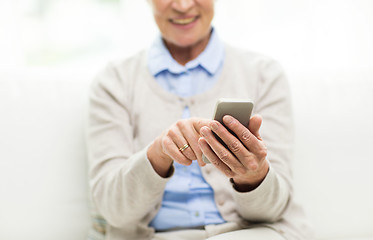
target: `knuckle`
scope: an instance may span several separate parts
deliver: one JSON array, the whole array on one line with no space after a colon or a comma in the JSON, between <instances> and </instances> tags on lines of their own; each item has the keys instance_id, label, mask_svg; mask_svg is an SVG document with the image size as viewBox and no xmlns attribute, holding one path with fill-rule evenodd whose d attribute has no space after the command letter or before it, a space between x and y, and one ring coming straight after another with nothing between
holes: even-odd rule
<instances>
[{"instance_id":1,"label":"knuckle","mask_svg":"<svg viewBox=\"0 0 373 240\"><path fill-rule=\"evenodd\" d=\"M218 160L214 158L213 159L209 159L211 162L212 163L217 167L219 167L221 162Z\"/></svg>"},{"instance_id":2,"label":"knuckle","mask_svg":"<svg viewBox=\"0 0 373 240\"><path fill-rule=\"evenodd\" d=\"M255 161L251 161L249 164L249 166L252 171L256 171L258 169L258 165Z\"/></svg>"},{"instance_id":3,"label":"knuckle","mask_svg":"<svg viewBox=\"0 0 373 240\"><path fill-rule=\"evenodd\" d=\"M229 145L230 150L234 153L236 153L240 151L240 145L238 141L239 140L233 140Z\"/></svg>"},{"instance_id":4,"label":"knuckle","mask_svg":"<svg viewBox=\"0 0 373 240\"><path fill-rule=\"evenodd\" d=\"M267 157L267 150L265 149L261 150L258 152L258 157L261 159L263 159Z\"/></svg>"},{"instance_id":5,"label":"knuckle","mask_svg":"<svg viewBox=\"0 0 373 240\"><path fill-rule=\"evenodd\" d=\"M229 155L227 151L222 150L221 152L220 150L219 157L223 162L227 162L229 159Z\"/></svg>"},{"instance_id":6,"label":"knuckle","mask_svg":"<svg viewBox=\"0 0 373 240\"><path fill-rule=\"evenodd\" d=\"M256 155L252 154L249 160L249 163L252 164L258 161L258 159L259 159Z\"/></svg>"},{"instance_id":7,"label":"knuckle","mask_svg":"<svg viewBox=\"0 0 373 240\"><path fill-rule=\"evenodd\" d=\"M249 131L246 130L242 132L241 135L242 140L248 142L251 140L251 133L250 135Z\"/></svg>"}]
</instances>

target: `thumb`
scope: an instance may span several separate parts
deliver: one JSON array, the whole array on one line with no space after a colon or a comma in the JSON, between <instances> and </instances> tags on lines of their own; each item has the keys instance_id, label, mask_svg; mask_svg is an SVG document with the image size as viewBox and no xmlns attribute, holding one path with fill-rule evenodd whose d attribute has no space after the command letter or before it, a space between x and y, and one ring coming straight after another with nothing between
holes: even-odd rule
<instances>
[{"instance_id":1,"label":"thumb","mask_svg":"<svg viewBox=\"0 0 373 240\"><path fill-rule=\"evenodd\" d=\"M251 118L249 124L249 129L251 133L257 137L257 139L261 140L262 142L262 138L260 137L259 130L261 126L262 122L262 116L257 114L252 117Z\"/></svg>"},{"instance_id":2,"label":"thumb","mask_svg":"<svg viewBox=\"0 0 373 240\"><path fill-rule=\"evenodd\" d=\"M208 126L209 124L212 120L208 119L198 118L193 118L193 126L197 133L200 134L200 129L205 126Z\"/></svg>"}]
</instances>

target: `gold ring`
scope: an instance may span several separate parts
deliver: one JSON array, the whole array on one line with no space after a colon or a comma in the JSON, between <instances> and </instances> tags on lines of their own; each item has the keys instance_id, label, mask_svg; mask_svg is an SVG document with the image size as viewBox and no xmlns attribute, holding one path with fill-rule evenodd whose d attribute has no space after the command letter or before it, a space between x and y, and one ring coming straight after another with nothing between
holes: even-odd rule
<instances>
[{"instance_id":1,"label":"gold ring","mask_svg":"<svg viewBox=\"0 0 373 240\"><path fill-rule=\"evenodd\" d=\"M188 148L189 146L190 145L186 144L180 148L178 149L182 152Z\"/></svg>"}]
</instances>

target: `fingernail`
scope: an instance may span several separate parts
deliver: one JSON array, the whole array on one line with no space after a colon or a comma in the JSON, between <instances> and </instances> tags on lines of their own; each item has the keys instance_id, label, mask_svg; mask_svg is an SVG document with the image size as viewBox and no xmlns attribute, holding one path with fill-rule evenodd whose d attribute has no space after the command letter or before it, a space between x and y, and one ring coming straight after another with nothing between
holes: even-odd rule
<instances>
[{"instance_id":1,"label":"fingernail","mask_svg":"<svg viewBox=\"0 0 373 240\"><path fill-rule=\"evenodd\" d=\"M210 128L214 131L216 131L218 127L217 123L213 122L211 123L210 124Z\"/></svg>"},{"instance_id":2,"label":"fingernail","mask_svg":"<svg viewBox=\"0 0 373 240\"><path fill-rule=\"evenodd\" d=\"M223 120L224 120L226 124L230 124L233 120L233 118L231 116L227 115L225 116L224 116Z\"/></svg>"},{"instance_id":3,"label":"fingernail","mask_svg":"<svg viewBox=\"0 0 373 240\"><path fill-rule=\"evenodd\" d=\"M203 129L202 127L200 131L202 135L202 136L206 136L207 135L207 131L205 127L203 127Z\"/></svg>"}]
</instances>

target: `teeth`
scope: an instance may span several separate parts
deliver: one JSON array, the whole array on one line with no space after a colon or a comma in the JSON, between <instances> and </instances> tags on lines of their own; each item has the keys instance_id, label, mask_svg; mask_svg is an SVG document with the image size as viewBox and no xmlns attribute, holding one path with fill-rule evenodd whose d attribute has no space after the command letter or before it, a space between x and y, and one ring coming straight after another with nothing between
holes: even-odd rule
<instances>
[{"instance_id":1,"label":"teeth","mask_svg":"<svg viewBox=\"0 0 373 240\"><path fill-rule=\"evenodd\" d=\"M191 17L193 18L178 19L172 19L172 22L178 24L184 25L188 24L192 22L197 18L195 17Z\"/></svg>"}]
</instances>

